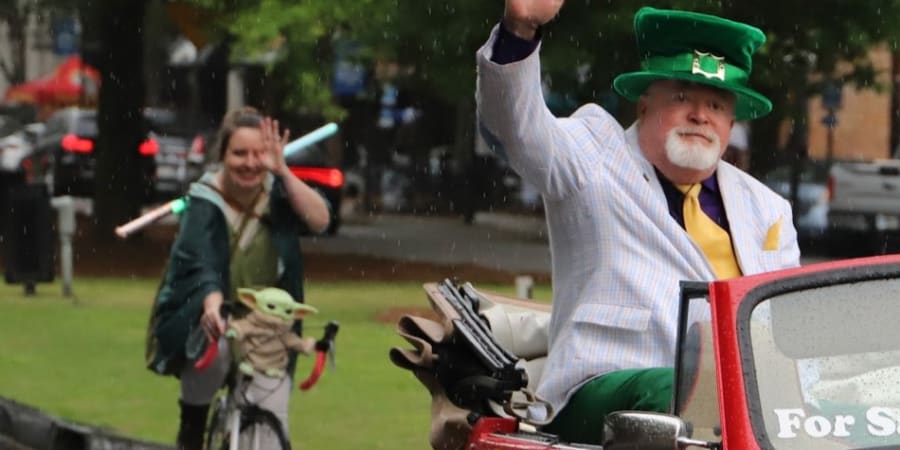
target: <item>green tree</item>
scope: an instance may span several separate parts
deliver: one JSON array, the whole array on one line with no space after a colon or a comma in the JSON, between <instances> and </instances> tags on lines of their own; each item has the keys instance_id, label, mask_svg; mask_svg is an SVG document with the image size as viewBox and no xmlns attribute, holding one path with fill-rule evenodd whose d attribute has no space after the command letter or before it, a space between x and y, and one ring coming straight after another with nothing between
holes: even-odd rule
<instances>
[{"instance_id":1,"label":"green tree","mask_svg":"<svg viewBox=\"0 0 900 450\"><path fill-rule=\"evenodd\" d=\"M755 129L757 151L754 155L754 164L767 167L775 156L778 125L787 120L794 124L792 143L786 150L799 158L804 157L807 121L821 119L807 115L807 100L824 92L825 83L833 81L863 89L885 90L892 87L876 83L877 72L868 55L874 45L885 43L896 49L898 32L892 20L900 15L900 3L895 0L876 0L864 2L851 2L831 0L811 4L797 0L783 1L768 0L752 5L736 1L725 5L725 11L734 18L756 24L766 32L769 39L754 67L754 79L755 87L772 99L775 107L773 114L756 124ZM839 70L839 65L849 64L849 68Z\"/></svg>"},{"instance_id":2,"label":"green tree","mask_svg":"<svg viewBox=\"0 0 900 450\"><path fill-rule=\"evenodd\" d=\"M896 47L897 33L890 20L900 16L900 2L893 0L874 0L863 2L824 0L813 5L803 0L762 0L756 2L697 0L633 0L614 2L581 1L566 3L559 18L543 29L543 67L553 90L568 94L574 102L601 101L623 121L630 121L634 113L609 93L615 75L640 67L632 27L633 13L642 6L685 9L717 14L759 26L769 39L756 58L752 84L774 101L774 113L754 124L755 163L767 166L775 156L777 127L787 119L803 129L806 118L805 100L821 91L826 76L836 76L843 82L865 88L883 88L875 83L875 72L866 52L875 44L885 41ZM282 58L272 65L273 73L282 73L285 92L282 97L285 108L303 108L331 115L338 114L327 89L331 66L328 43L336 28L345 26L348 33L369 48L368 58L389 58L413 69L406 82L424 95L436 94L460 110L459 123L467 123L475 80L474 54L502 13L501 1L463 0L452 2L429 0L313 0L295 3L287 0L232 1L197 0L202 4L228 11L220 25L239 37L244 52L281 43ZM838 63L851 63L850 72L836 73ZM458 138L469 140L462 132Z\"/></svg>"},{"instance_id":3,"label":"green tree","mask_svg":"<svg viewBox=\"0 0 900 450\"><path fill-rule=\"evenodd\" d=\"M284 0L256 0L240 1L218 0L194 0L195 4L214 13L220 19L211 24L211 33L221 36L226 34L238 37L231 54L234 62L253 62L265 65L269 74L270 94L279 103L271 107L284 111L297 111L319 114L331 119L338 119L345 113L332 99L330 86L333 58L331 47L332 38L339 29L355 30L356 24L374 11L385 10L384 0L318 0L299 2Z\"/></svg>"}]
</instances>

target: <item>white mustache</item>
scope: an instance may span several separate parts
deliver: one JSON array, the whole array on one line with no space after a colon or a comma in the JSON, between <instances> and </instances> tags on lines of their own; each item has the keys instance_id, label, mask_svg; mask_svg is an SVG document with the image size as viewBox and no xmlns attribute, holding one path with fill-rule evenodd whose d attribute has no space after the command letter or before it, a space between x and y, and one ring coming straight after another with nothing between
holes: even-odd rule
<instances>
[{"instance_id":1,"label":"white mustache","mask_svg":"<svg viewBox=\"0 0 900 450\"><path fill-rule=\"evenodd\" d=\"M680 138L686 135L697 135L701 136L707 140L712 144L718 146L719 142L718 135L701 127L683 126L685 127L679 127L673 130Z\"/></svg>"}]
</instances>

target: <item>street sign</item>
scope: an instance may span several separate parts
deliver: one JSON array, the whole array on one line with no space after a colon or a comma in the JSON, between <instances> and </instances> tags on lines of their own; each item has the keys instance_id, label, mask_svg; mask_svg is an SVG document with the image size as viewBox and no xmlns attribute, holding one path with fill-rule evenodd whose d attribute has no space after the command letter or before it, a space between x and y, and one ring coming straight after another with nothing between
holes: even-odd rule
<instances>
[{"instance_id":1,"label":"street sign","mask_svg":"<svg viewBox=\"0 0 900 450\"><path fill-rule=\"evenodd\" d=\"M81 34L80 25L76 18L72 17L63 17L55 19L52 23L51 28L54 53L58 55L69 55L78 53Z\"/></svg>"},{"instance_id":2,"label":"street sign","mask_svg":"<svg viewBox=\"0 0 900 450\"><path fill-rule=\"evenodd\" d=\"M825 108L831 110L840 109L842 102L842 85L840 82L833 80L829 80L824 83L822 95L822 103Z\"/></svg>"},{"instance_id":3,"label":"street sign","mask_svg":"<svg viewBox=\"0 0 900 450\"><path fill-rule=\"evenodd\" d=\"M339 39L334 44L335 61L334 66L334 74L332 88L335 95L340 96L355 96L361 94L365 89L366 79L367 73L365 67L357 59L363 48L357 43L347 39Z\"/></svg>"}]
</instances>

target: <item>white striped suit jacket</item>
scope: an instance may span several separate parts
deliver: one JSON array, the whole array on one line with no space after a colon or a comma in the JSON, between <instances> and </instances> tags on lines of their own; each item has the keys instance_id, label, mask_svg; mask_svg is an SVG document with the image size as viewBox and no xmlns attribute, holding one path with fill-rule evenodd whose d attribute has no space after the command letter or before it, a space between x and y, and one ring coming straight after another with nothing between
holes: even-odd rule
<instances>
[{"instance_id":1,"label":"white striped suit jacket","mask_svg":"<svg viewBox=\"0 0 900 450\"><path fill-rule=\"evenodd\" d=\"M662 188L655 172L638 147L635 126L625 131L612 116L596 104L584 105L568 118L555 118L546 107L541 91L539 49L522 61L501 65L489 61L497 32L496 26L489 40L477 53L479 128L486 140L507 157L512 167L543 194L552 258L553 308L550 328L549 357L537 391L559 411L576 388L594 377L616 369L673 366L680 280L714 280L713 269L682 227L670 216ZM799 251L789 203L752 177L725 162L720 162L716 172L741 273L747 275L799 265Z\"/></svg>"}]
</instances>

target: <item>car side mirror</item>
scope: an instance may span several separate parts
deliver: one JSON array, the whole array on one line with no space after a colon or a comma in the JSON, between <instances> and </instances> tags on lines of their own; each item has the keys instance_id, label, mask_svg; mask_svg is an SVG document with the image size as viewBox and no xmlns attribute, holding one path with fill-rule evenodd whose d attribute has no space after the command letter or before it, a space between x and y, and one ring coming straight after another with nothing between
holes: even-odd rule
<instances>
[{"instance_id":1,"label":"car side mirror","mask_svg":"<svg viewBox=\"0 0 900 450\"><path fill-rule=\"evenodd\" d=\"M714 443L689 439L687 425L678 417L662 413L631 411L621 411L608 414L604 420L604 439L602 447L605 450L679 450L689 446L708 448L716 448L719 443Z\"/></svg>"}]
</instances>

